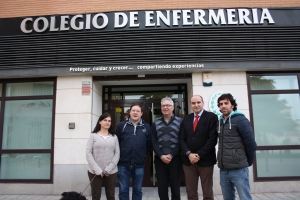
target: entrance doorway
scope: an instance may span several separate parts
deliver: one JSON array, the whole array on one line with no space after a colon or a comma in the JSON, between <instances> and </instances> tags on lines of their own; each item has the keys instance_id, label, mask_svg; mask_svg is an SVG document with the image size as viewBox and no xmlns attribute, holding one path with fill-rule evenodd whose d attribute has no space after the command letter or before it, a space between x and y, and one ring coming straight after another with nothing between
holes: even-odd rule
<instances>
[{"instance_id":1,"label":"entrance doorway","mask_svg":"<svg viewBox=\"0 0 300 200\"><path fill-rule=\"evenodd\" d=\"M134 103L140 103L143 107L143 114L142 118L151 125L154 120L158 117L161 117L161 99L167 96L173 99L174 103L174 115L178 116L182 118L187 114L187 103L186 99L187 95L187 84L179 84L177 85L154 85L132 86L103 86L104 98L103 107L103 111L111 113L112 119L112 125L115 131L118 123L128 118L130 106ZM155 175L154 158L154 152L151 152L147 158L147 162L145 168L145 172L143 184L143 187L157 186L157 183ZM182 175L182 185L184 185L184 179Z\"/></svg>"}]
</instances>

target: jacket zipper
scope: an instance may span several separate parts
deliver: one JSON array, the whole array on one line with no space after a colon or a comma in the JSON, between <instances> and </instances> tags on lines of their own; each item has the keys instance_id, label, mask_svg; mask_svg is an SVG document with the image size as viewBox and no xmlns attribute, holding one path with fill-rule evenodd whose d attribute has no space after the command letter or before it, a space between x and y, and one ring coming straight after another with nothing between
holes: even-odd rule
<instances>
[{"instance_id":1,"label":"jacket zipper","mask_svg":"<svg viewBox=\"0 0 300 200\"><path fill-rule=\"evenodd\" d=\"M221 131L222 137L222 148L221 153L222 151L221 158L221 164L223 169L224 169L223 160L223 148L224 144L223 146L224 134L224 122L222 125L222 133Z\"/></svg>"}]
</instances>

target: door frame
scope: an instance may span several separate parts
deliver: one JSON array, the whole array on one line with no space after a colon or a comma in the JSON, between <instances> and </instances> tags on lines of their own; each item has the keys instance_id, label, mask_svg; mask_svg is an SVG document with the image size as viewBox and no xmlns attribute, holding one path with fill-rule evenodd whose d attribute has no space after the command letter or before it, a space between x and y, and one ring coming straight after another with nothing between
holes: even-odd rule
<instances>
[{"instance_id":1,"label":"door frame","mask_svg":"<svg viewBox=\"0 0 300 200\"><path fill-rule=\"evenodd\" d=\"M159 90L159 92L175 92L172 94L184 94L182 95L178 95L178 98L172 98L174 102L174 115L178 116L183 117L181 113L188 114L187 99L187 84L183 84L169 84L134 86L129 86L103 85L103 112L107 112L111 114L112 121L112 125L115 130L117 126L116 121L116 108L122 108L122 112L119 121L125 120L125 117L123 109L125 107L130 107L134 103L140 103L143 107L143 113L142 117L151 127L152 121L152 102L156 106L161 105L161 99L132 99L112 100L112 88L117 88L140 87L144 87L142 86L148 87L173 86L177 86L177 90L172 89L168 90ZM144 172L143 187L153 187L153 171L154 173L153 164L154 160L153 151L147 156ZM185 185L184 180L183 180L181 185ZM157 186L157 182L155 182L155 186ZM152 92L155 93L155 88ZM133 91L138 93L140 91ZM149 94L149 91L145 92ZM124 96L122 93L122 99ZM104 106L106 102L107 106ZM184 108L184 111L180 110Z\"/></svg>"}]
</instances>

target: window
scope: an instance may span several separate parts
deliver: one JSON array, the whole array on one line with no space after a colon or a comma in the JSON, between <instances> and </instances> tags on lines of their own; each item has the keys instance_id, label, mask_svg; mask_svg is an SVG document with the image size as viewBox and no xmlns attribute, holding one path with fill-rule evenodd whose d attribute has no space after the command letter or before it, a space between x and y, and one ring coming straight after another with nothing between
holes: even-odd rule
<instances>
[{"instance_id":1,"label":"window","mask_svg":"<svg viewBox=\"0 0 300 200\"><path fill-rule=\"evenodd\" d=\"M0 144L0 152L1 156L0 165L0 182L52 182L53 166L53 136L55 99L56 79L52 78L45 79L15 80L6 80L0 81L0 106L1 112L0 119L0 129L1 133Z\"/></svg>"},{"instance_id":2,"label":"window","mask_svg":"<svg viewBox=\"0 0 300 200\"><path fill-rule=\"evenodd\" d=\"M283 180L300 179L300 109L300 100L299 79L300 73L290 74L285 74L281 73L275 74L264 74L248 73L247 77L248 79L251 115L251 120L253 125L256 143L258 147L256 153L256 161L254 165L254 181L277 180Z\"/></svg>"}]
</instances>

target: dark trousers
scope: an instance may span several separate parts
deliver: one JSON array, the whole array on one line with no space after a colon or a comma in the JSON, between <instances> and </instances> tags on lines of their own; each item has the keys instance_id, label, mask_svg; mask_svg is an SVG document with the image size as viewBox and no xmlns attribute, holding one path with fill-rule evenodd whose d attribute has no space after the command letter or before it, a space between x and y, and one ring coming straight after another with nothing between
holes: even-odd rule
<instances>
[{"instance_id":1,"label":"dark trousers","mask_svg":"<svg viewBox=\"0 0 300 200\"><path fill-rule=\"evenodd\" d=\"M170 183L171 193L171 199L174 200L180 200L180 187L181 181L182 163L182 159L180 156L176 156L172 159L170 163L168 164L163 163L161 159L156 156L155 157L155 166L157 179L158 187L158 192L160 200L167 200L169 199L168 194L168 187Z\"/></svg>"},{"instance_id":2,"label":"dark trousers","mask_svg":"<svg viewBox=\"0 0 300 200\"><path fill-rule=\"evenodd\" d=\"M204 167L202 167L196 164L192 165L188 166L184 165L183 168L185 176L186 184L186 189L188 197L189 200L198 200L198 185L199 175L200 177L203 195L203 199L206 200L212 200L214 199L213 190L213 172L214 166Z\"/></svg>"},{"instance_id":3,"label":"dark trousers","mask_svg":"<svg viewBox=\"0 0 300 200\"><path fill-rule=\"evenodd\" d=\"M96 176L95 178L93 177L96 175L94 174L93 174L88 171L88 176L90 181L94 178L93 182L92 180L91 184L92 196L92 200L100 200L101 196L101 192L103 181L105 186L105 191L107 200L115 200L115 186L117 178L117 174L119 173L112 174L108 176L103 176L103 178L100 176Z\"/></svg>"}]
</instances>

